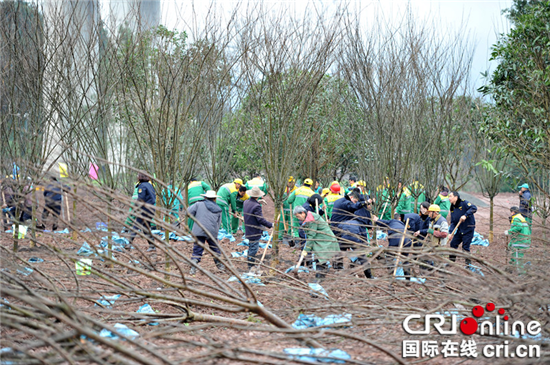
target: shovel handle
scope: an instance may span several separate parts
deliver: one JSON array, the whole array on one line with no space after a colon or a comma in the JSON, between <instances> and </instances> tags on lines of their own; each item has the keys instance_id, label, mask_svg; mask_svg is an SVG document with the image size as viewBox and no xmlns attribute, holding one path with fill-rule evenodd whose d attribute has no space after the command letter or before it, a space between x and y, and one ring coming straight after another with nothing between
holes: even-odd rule
<instances>
[{"instance_id":1,"label":"shovel handle","mask_svg":"<svg viewBox=\"0 0 550 365\"><path fill-rule=\"evenodd\" d=\"M268 248L270 243L271 243L275 229L275 224L279 224L278 223L280 218L280 213L277 218L275 223L274 222L274 227L272 232L267 243L263 253L259 265L258 263L259 268L263 262L264 259Z\"/></svg>"}]
</instances>

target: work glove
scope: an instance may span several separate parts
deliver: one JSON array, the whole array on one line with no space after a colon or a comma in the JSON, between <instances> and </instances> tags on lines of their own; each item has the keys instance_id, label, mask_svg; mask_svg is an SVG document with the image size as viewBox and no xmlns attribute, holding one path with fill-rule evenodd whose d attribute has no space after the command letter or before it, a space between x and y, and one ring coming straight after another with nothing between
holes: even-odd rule
<instances>
[{"instance_id":1,"label":"work glove","mask_svg":"<svg viewBox=\"0 0 550 365\"><path fill-rule=\"evenodd\" d=\"M432 234L433 236L434 232L434 229L428 229L427 233L428 231L428 234Z\"/></svg>"},{"instance_id":2,"label":"work glove","mask_svg":"<svg viewBox=\"0 0 550 365\"><path fill-rule=\"evenodd\" d=\"M304 250L301 252L301 256L304 257L306 257L308 254L308 252Z\"/></svg>"}]
</instances>

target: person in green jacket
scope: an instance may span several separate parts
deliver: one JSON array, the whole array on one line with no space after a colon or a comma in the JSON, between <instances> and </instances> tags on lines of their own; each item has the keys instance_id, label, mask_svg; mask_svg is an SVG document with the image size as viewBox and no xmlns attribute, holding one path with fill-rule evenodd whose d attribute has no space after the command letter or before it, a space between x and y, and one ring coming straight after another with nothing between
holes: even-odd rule
<instances>
[{"instance_id":1,"label":"person in green jacket","mask_svg":"<svg viewBox=\"0 0 550 365\"><path fill-rule=\"evenodd\" d=\"M230 223L231 221L230 217L230 213L237 211L236 205L236 201L239 194L239 189L243 183L241 179L236 179L231 183L224 184L219 190L218 189L216 202L222 210L222 226L225 231L225 238L229 238L230 240L234 240Z\"/></svg>"},{"instance_id":2,"label":"person in green jacket","mask_svg":"<svg viewBox=\"0 0 550 365\"><path fill-rule=\"evenodd\" d=\"M244 223L242 216L244 202L249 199L249 195L246 193L247 189L245 185L239 187L239 194L236 200L236 212L233 213L231 217L231 222L232 234L236 234L238 230L239 226L239 222L243 221L242 222L242 231L245 232Z\"/></svg>"},{"instance_id":3,"label":"person in green jacket","mask_svg":"<svg viewBox=\"0 0 550 365\"><path fill-rule=\"evenodd\" d=\"M391 211L392 211L391 203L389 178L386 176L384 184L378 186L376 190L375 199L377 201L380 203L380 206L378 214L380 218L384 220L388 220L392 219Z\"/></svg>"},{"instance_id":4,"label":"person in green jacket","mask_svg":"<svg viewBox=\"0 0 550 365\"><path fill-rule=\"evenodd\" d=\"M306 242L297 265L294 267L299 268L302 261L309 253L314 254L319 263L317 266L316 277L319 281L324 278L328 269L328 262L335 256L340 253L340 247L335 236L327 222L319 215L313 212L308 212L303 206L296 206L292 212L301 223L302 228L305 232L306 236Z\"/></svg>"},{"instance_id":5,"label":"person in green jacket","mask_svg":"<svg viewBox=\"0 0 550 365\"><path fill-rule=\"evenodd\" d=\"M294 177L290 176L287 183L287 187L283 196L283 207L284 219L280 219L279 225L279 229L278 240L282 242L284 235L291 231L292 221L293 221L292 217L293 217L288 201L288 197L297 189L296 185L296 181ZM285 223L287 228L285 231Z\"/></svg>"},{"instance_id":6,"label":"person in green jacket","mask_svg":"<svg viewBox=\"0 0 550 365\"><path fill-rule=\"evenodd\" d=\"M511 222L511 228L506 233L509 237L508 249L511 253L510 264L515 266L520 274L525 272L524 267L525 264L524 259L524 251L530 248L531 240L531 233L527 219L520 213L520 207L514 206L509 209L512 215L510 218Z\"/></svg>"},{"instance_id":7,"label":"person in green jacket","mask_svg":"<svg viewBox=\"0 0 550 365\"><path fill-rule=\"evenodd\" d=\"M407 186L403 187L402 183L399 181L398 190L401 190L401 195L400 193L398 204L396 208L396 214L409 214L413 212L414 199L410 190Z\"/></svg>"},{"instance_id":8,"label":"person in green jacket","mask_svg":"<svg viewBox=\"0 0 550 365\"><path fill-rule=\"evenodd\" d=\"M408 189L412 192L412 196L413 204L415 200L416 202L416 207L412 206L416 209L414 213L420 213L421 204L425 201L426 201L426 197L425 193L424 186L417 181L415 180Z\"/></svg>"},{"instance_id":9,"label":"person in green jacket","mask_svg":"<svg viewBox=\"0 0 550 365\"><path fill-rule=\"evenodd\" d=\"M247 189L247 190L251 190L254 187L258 187L264 194L268 194L268 186L266 182L264 181L260 175L255 176L252 180L247 181L245 185Z\"/></svg>"},{"instance_id":10,"label":"person in green jacket","mask_svg":"<svg viewBox=\"0 0 550 365\"><path fill-rule=\"evenodd\" d=\"M287 199L288 204L289 204L293 210L295 207L301 206L307 202L308 198L315 194L311 188L313 184L312 179L308 178L304 180L304 185L300 187L291 193ZM293 234L293 238L299 239L299 223L296 219L292 219L292 226L294 231Z\"/></svg>"},{"instance_id":11,"label":"person in green jacket","mask_svg":"<svg viewBox=\"0 0 550 365\"><path fill-rule=\"evenodd\" d=\"M338 183L334 182L333 183L330 187L330 191L328 195L324 198L324 202L326 214L326 216L329 221L332 216L332 213L334 205L334 203L339 199L343 197L340 195L341 187Z\"/></svg>"},{"instance_id":12,"label":"person in green jacket","mask_svg":"<svg viewBox=\"0 0 550 365\"><path fill-rule=\"evenodd\" d=\"M451 205L451 203L449 200L449 189L444 186L440 186L440 193L434 202L434 204L439 206L441 210L440 214L446 219L449 213Z\"/></svg>"},{"instance_id":13,"label":"person in green jacket","mask_svg":"<svg viewBox=\"0 0 550 365\"><path fill-rule=\"evenodd\" d=\"M207 183L203 181L199 181L193 178L187 186L188 194L188 205L189 209L195 203L204 199L202 195L206 193L207 191L212 190L212 187ZM191 219L189 217L187 223L190 231L192 231L194 223L195 222Z\"/></svg>"}]
</instances>

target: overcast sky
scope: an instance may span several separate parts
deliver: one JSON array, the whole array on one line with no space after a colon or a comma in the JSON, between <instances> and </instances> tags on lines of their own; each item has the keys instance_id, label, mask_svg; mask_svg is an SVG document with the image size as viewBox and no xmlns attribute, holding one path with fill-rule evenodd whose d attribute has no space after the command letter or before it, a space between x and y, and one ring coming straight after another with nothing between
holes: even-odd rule
<instances>
[{"instance_id":1,"label":"overcast sky","mask_svg":"<svg viewBox=\"0 0 550 365\"><path fill-rule=\"evenodd\" d=\"M454 31L461 29L470 35L472 43L475 49L470 80L475 89L485 83L480 73L494 69L495 64L489 62L490 48L496 41L498 34L507 31L509 24L501 12L512 5L512 1L496 0L401 0L357 0L346 2L348 9L360 9L361 13L368 16L378 12L383 14L385 19L391 20L398 19L409 3L415 16L421 21L436 22L443 32ZM182 26L181 18L189 14L192 6L199 15L211 2L207 0L198 1L188 0L160 0L162 18L160 22L170 28L178 28ZM342 2L335 0L317 0L313 1L301 0L272 1L261 0L248 0L252 3L262 1L265 5L275 8L279 6L290 6L298 13L312 3L329 9ZM222 7L227 13L236 2L231 0L221 0L213 2L218 7ZM102 17L106 16L105 9L109 1L116 3L126 0L100 0L103 6Z\"/></svg>"}]
</instances>

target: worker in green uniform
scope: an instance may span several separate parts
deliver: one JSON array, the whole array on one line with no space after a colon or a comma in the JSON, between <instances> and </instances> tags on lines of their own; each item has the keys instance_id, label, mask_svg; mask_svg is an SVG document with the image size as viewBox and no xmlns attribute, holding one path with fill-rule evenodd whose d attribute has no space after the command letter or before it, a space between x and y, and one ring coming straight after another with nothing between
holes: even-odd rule
<instances>
[{"instance_id":1,"label":"worker in green uniform","mask_svg":"<svg viewBox=\"0 0 550 365\"><path fill-rule=\"evenodd\" d=\"M340 195L341 187L337 182L333 182L333 184L329 187L330 191L328 195L324 198L324 202L326 214L327 219L330 220L335 202L339 199L343 197Z\"/></svg>"},{"instance_id":2,"label":"worker in green uniform","mask_svg":"<svg viewBox=\"0 0 550 365\"><path fill-rule=\"evenodd\" d=\"M264 181L260 175L256 175L252 180L247 181L245 185L247 189L247 190L251 190L253 187L257 187L265 194L269 193L268 192L268 186L266 182Z\"/></svg>"},{"instance_id":3,"label":"worker in green uniform","mask_svg":"<svg viewBox=\"0 0 550 365\"><path fill-rule=\"evenodd\" d=\"M232 212L236 212L236 201L239 194L239 189L243 183L241 179L236 179L231 183L224 184L219 190L218 189L216 202L222 210L222 226L225 231L225 238L234 239L233 235L230 233L232 232L230 222L231 222L230 215Z\"/></svg>"},{"instance_id":4,"label":"worker in green uniform","mask_svg":"<svg viewBox=\"0 0 550 365\"><path fill-rule=\"evenodd\" d=\"M296 185L296 181L294 177L290 176L287 182L287 186L283 195L283 212L280 212L284 215L284 219L280 219L279 224L279 232L278 237L279 241L282 241L285 234L289 234L288 233L292 224L293 215L290 208L290 204L288 202L288 197L297 189ZM285 231L285 223L287 228Z\"/></svg>"},{"instance_id":5,"label":"worker in green uniform","mask_svg":"<svg viewBox=\"0 0 550 365\"><path fill-rule=\"evenodd\" d=\"M511 227L506 233L509 237L508 249L511 253L510 264L516 267L519 274L525 273L524 251L530 248L531 240L531 231L527 220L520 212L520 207L514 206L509 209L512 215L510 218L511 222Z\"/></svg>"},{"instance_id":6,"label":"worker in green uniform","mask_svg":"<svg viewBox=\"0 0 550 365\"><path fill-rule=\"evenodd\" d=\"M290 194L287 200L288 204L294 209L294 207L302 206L314 193L312 189L313 181L309 178L304 179L304 185L300 187L294 191ZM292 219L293 235L293 239L299 239L299 228L300 222L296 219Z\"/></svg>"},{"instance_id":7,"label":"worker in green uniform","mask_svg":"<svg viewBox=\"0 0 550 365\"><path fill-rule=\"evenodd\" d=\"M413 210L414 201L412 194L410 190L407 186L403 186L402 182L399 182L398 186L398 190L401 190L401 195L400 193L398 204L396 208L396 214L410 214Z\"/></svg>"},{"instance_id":8,"label":"worker in green uniform","mask_svg":"<svg viewBox=\"0 0 550 365\"><path fill-rule=\"evenodd\" d=\"M187 189L188 191L188 207L190 207L197 202L204 199L202 195L206 193L207 191L212 190L211 186L207 183L203 181L199 181L196 179L192 179L188 185ZM194 222L190 217L187 222L190 231L192 230Z\"/></svg>"},{"instance_id":9,"label":"worker in green uniform","mask_svg":"<svg viewBox=\"0 0 550 365\"><path fill-rule=\"evenodd\" d=\"M438 196L434 202L434 204L439 206L441 210L440 214L446 219L449 213L451 207L451 203L449 200L449 190L446 186L441 186L440 188L440 192Z\"/></svg>"},{"instance_id":10,"label":"worker in green uniform","mask_svg":"<svg viewBox=\"0 0 550 365\"><path fill-rule=\"evenodd\" d=\"M249 195L245 192L249 189L244 185L239 187L239 193L236 200L236 212L233 213L231 217L231 222L232 234L236 234L238 230L240 221L242 223L242 231L245 232L244 223L242 216L244 202L249 199Z\"/></svg>"}]
</instances>

